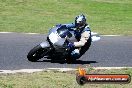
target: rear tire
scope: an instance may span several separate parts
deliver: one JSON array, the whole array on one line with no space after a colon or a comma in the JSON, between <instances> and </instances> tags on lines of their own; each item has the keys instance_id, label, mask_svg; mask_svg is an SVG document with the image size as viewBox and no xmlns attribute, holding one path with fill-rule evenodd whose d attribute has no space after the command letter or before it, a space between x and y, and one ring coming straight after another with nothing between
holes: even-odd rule
<instances>
[{"instance_id":1,"label":"rear tire","mask_svg":"<svg viewBox=\"0 0 132 88\"><path fill-rule=\"evenodd\" d=\"M30 51L27 56L28 60L32 62L36 62L38 60L42 58L41 55L41 54L43 50L43 48L39 45L38 45L31 50Z\"/></svg>"}]
</instances>

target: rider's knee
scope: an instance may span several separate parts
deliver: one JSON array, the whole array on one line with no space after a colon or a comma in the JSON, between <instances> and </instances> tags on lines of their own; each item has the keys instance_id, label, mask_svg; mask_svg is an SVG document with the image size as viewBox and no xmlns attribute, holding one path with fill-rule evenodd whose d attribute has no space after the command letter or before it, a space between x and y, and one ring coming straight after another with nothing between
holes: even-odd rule
<instances>
[{"instance_id":1,"label":"rider's knee","mask_svg":"<svg viewBox=\"0 0 132 88\"><path fill-rule=\"evenodd\" d=\"M75 59L77 59L81 56L80 55L79 49L75 49L75 50L71 52L71 57Z\"/></svg>"}]
</instances>

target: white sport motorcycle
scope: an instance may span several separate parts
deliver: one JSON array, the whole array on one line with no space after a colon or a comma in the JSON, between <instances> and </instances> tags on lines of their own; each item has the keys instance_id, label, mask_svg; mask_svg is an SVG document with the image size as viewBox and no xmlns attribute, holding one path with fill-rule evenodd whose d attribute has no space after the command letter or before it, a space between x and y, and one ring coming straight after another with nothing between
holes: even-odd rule
<instances>
[{"instance_id":1,"label":"white sport motorcycle","mask_svg":"<svg viewBox=\"0 0 132 88\"><path fill-rule=\"evenodd\" d=\"M61 59L68 61L66 62L73 61L71 57L70 59L71 51L67 46L70 40L71 41L77 41L74 35L73 31L69 31L66 27L56 27L58 26L51 28L47 37L47 40L36 46L32 49L29 52L27 56L28 60L32 62L35 62L44 57L45 58L53 60L60 59L58 60L63 60ZM91 32L91 36L92 42L100 40L100 36L96 33Z\"/></svg>"}]
</instances>

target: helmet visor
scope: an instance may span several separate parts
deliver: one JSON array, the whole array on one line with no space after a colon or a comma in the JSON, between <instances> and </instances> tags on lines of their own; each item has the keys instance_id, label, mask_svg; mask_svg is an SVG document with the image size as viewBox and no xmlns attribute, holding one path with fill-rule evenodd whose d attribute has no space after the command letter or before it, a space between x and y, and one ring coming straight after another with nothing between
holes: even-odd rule
<instances>
[{"instance_id":1,"label":"helmet visor","mask_svg":"<svg viewBox=\"0 0 132 88\"><path fill-rule=\"evenodd\" d=\"M84 22L80 21L78 22L76 22L76 27L80 27L84 26Z\"/></svg>"}]
</instances>

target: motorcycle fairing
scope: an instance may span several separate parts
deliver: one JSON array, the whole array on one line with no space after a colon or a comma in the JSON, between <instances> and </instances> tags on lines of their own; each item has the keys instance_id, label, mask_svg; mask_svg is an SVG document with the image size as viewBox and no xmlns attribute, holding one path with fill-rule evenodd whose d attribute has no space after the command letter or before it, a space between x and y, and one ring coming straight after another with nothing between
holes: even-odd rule
<instances>
[{"instance_id":1,"label":"motorcycle fairing","mask_svg":"<svg viewBox=\"0 0 132 88\"><path fill-rule=\"evenodd\" d=\"M50 45L46 40L45 42L43 42L39 45L43 48L48 47L50 47Z\"/></svg>"}]
</instances>

